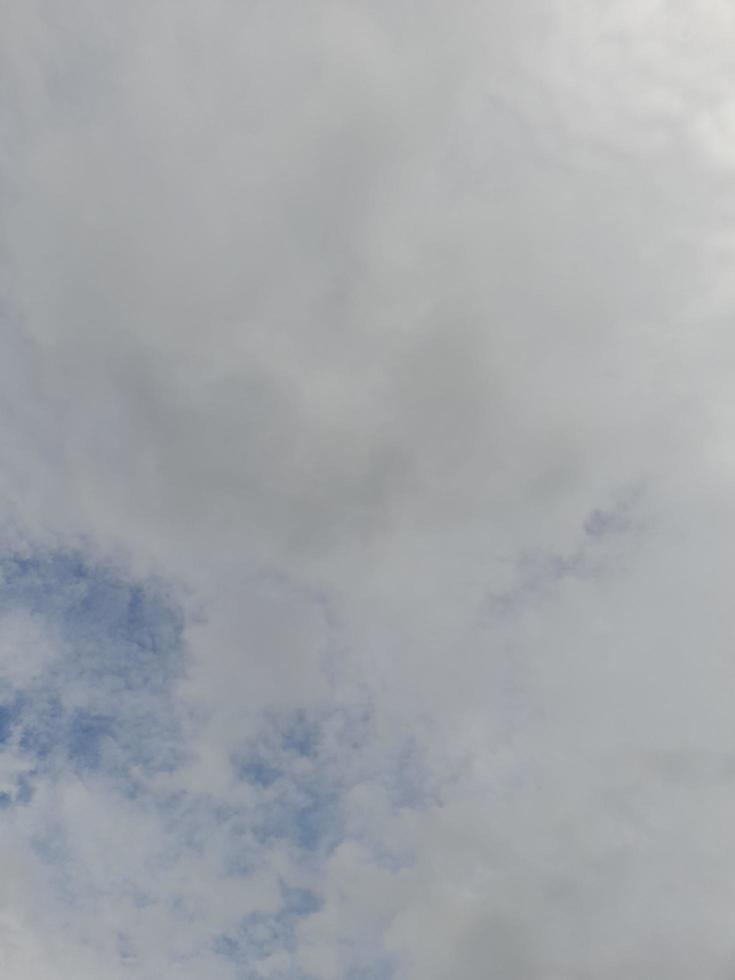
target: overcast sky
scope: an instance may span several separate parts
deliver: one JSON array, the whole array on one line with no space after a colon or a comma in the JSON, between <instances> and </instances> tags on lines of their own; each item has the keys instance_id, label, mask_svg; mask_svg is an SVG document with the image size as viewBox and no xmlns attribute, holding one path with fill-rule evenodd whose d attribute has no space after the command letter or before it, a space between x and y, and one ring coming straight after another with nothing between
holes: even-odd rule
<instances>
[{"instance_id":1,"label":"overcast sky","mask_svg":"<svg viewBox=\"0 0 735 980\"><path fill-rule=\"evenodd\" d=\"M726 0L454 0L0 0L0 973L9 980L726 980L735 977L735 329L735 6Z\"/></svg>"}]
</instances>

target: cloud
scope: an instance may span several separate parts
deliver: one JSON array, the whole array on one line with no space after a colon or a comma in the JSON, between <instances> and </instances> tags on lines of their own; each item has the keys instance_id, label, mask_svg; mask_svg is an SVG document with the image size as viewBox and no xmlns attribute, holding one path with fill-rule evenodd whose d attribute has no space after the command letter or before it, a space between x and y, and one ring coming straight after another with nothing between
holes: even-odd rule
<instances>
[{"instance_id":1,"label":"cloud","mask_svg":"<svg viewBox=\"0 0 735 980\"><path fill-rule=\"evenodd\" d=\"M61 14L43 0L9 0L0 33L0 174L7 191L0 209L0 850L0 965L18 977L269 977L292 980L729 977L733 969L732 908L731 514L732 14L727 4L703 0L689 7L643 2L461 5L307 0L296 8L258 3L73 3Z\"/></svg>"}]
</instances>

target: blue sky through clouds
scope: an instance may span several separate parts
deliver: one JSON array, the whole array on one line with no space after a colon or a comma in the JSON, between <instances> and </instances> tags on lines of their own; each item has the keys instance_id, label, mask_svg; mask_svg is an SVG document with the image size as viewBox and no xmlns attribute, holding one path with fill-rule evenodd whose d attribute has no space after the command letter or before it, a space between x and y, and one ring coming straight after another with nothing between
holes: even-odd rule
<instances>
[{"instance_id":1,"label":"blue sky through clouds","mask_svg":"<svg viewBox=\"0 0 735 980\"><path fill-rule=\"evenodd\" d=\"M217 793L189 789L186 776L205 724L177 693L187 670L186 617L174 588L160 580L135 578L129 571L76 551L30 549L3 557L0 630L11 633L14 650L1 672L0 737L4 782L0 803L12 824L15 843L28 853L42 879L49 916L61 929L71 916L101 935L83 941L106 954L109 968L147 973L151 967L141 949L148 938L148 918L163 920L175 936L171 961L194 976L215 968L223 975L309 977L298 965L298 924L322 909L320 867L349 835L343 810L345 797L357 782L390 778L390 771L376 772L364 758L371 733L371 714L363 705L325 704L257 711L230 732L228 781ZM75 805L97 816L91 849L74 817ZM221 889L227 900L214 916L203 911ZM93 927L100 906L108 910L109 924ZM130 855L127 834L141 834ZM43 660L32 665L39 646Z\"/></svg>"}]
</instances>

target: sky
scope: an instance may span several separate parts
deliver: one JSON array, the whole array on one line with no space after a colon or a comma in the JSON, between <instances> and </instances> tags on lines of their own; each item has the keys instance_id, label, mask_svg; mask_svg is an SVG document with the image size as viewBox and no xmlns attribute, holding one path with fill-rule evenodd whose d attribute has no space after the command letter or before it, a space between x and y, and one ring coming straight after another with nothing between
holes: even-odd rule
<instances>
[{"instance_id":1,"label":"sky","mask_svg":"<svg viewBox=\"0 0 735 980\"><path fill-rule=\"evenodd\" d=\"M0 0L0 974L15 980L726 980L735 977L735 549L735 333L735 7L724 0L526 0L516 3L421 0L67 0Z\"/></svg>"}]
</instances>

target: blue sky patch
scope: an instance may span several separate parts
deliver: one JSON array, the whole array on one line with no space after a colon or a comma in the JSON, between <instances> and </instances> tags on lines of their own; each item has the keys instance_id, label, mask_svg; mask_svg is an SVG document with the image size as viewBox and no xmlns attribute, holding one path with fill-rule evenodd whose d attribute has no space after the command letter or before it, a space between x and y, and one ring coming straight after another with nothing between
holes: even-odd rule
<instances>
[{"instance_id":1,"label":"blue sky patch","mask_svg":"<svg viewBox=\"0 0 735 980\"><path fill-rule=\"evenodd\" d=\"M231 960L238 967L238 974L256 979L269 974L260 973L257 968L258 961L273 955L286 953L292 956L296 948L296 927L299 920L318 911L322 904L317 896L305 889L289 888L282 884L282 906L277 913L253 913L242 918L235 928L215 938L212 946L216 953ZM293 980L309 980L292 962L286 974L278 974Z\"/></svg>"},{"instance_id":2,"label":"blue sky patch","mask_svg":"<svg viewBox=\"0 0 735 980\"><path fill-rule=\"evenodd\" d=\"M45 623L55 652L42 671L19 686L6 677L0 707L0 745L19 753L28 760L25 795L30 791L27 784L41 773L59 776L65 772L94 773L124 780L132 767L148 771L171 771L182 759L182 745L173 698L173 686L183 671L183 614L158 582L130 582L121 572L75 552L43 552L20 557L11 555L0 560L0 615L21 612L33 615L35 622Z\"/></svg>"}]
</instances>

